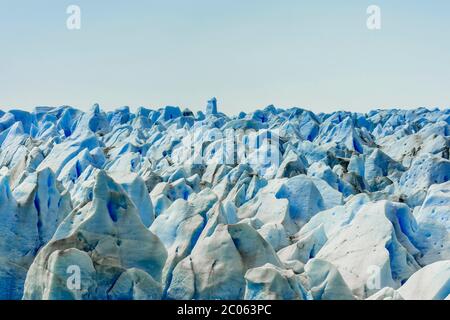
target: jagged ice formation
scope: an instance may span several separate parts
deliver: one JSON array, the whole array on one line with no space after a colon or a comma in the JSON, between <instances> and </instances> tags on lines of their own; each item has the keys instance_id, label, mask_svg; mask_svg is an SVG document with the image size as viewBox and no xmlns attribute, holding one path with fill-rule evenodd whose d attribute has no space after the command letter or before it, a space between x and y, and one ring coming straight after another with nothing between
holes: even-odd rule
<instances>
[{"instance_id":1,"label":"jagged ice formation","mask_svg":"<svg viewBox=\"0 0 450 320\"><path fill-rule=\"evenodd\" d=\"M135 114L125 107L106 113L96 104L86 113L71 107L38 107L32 112L13 110L0 114L0 299L297 299L301 300L346 299L392 300L397 299L450 299L450 110L376 110L365 114L346 112L316 114L299 108L281 109L272 106L247 114L231 117L219 112L216 98L209 100L205 113L170 106L156 110L139 108Z\"/></svg>"}]
</instances>

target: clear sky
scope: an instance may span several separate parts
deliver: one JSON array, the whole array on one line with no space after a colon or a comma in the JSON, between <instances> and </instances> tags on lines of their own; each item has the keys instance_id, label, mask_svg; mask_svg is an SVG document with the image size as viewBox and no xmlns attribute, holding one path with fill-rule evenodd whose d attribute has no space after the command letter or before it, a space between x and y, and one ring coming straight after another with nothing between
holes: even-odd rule
<instances>
[{"instance_id":1,"label":"clear sky","mask_svg":"<svg viewBox=\"0 0 450 320\"><path fill-rule=\"evenodd\" d=\"M87 0L0 0L0 109L22 108L29 110L38 105L71 105L85 110L97 101L106 110L125 105L135 108L142 105L155 108L167 105L177 105L195 110L203 109L209 97L218 96L219 110L231 114L252 110L274 104L279 107L300 106L317 112L341 109L364 111L376 108L400 107L407 108L423 106L447 108L450 104L450 0L346 0L276 1L254 0L131 0L127 1ZM366 28L367 7L372 4L381 6L382 30L372 32ZM69 31L66 27L66 8L73 3L82 9L81 30Z\"/></svg>"}]
</instances>

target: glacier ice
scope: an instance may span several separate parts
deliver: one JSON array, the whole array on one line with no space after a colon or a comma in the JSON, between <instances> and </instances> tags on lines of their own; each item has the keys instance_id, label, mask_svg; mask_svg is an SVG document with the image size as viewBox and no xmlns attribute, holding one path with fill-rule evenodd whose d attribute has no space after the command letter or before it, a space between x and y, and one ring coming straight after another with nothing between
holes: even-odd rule
<instances>
[{"instance_id":1,"label":"glacier ice","mask_svg":"<svg viewBox=\"0 0 450 320\"><path fill-rule=\"evenodd\" d=\"M20 299L22 294L26 275L28 270L40 248L46 244L53 236L57 228L62 222L72 209L69 195L62 187L51 170L46 169L29 174L12 192L7 174L4 169L0 178L0 190L1 194L0 209L2 216L0 223L1 240L0 245L1 259L0 270L0 299Z\"/></svg>"},{"instance_id":2,"label":"glacier ice","mask_svg":"<svg viewBox=\"0 0 450 320\"><path fill-rule=\"evenodd\" d=\"M151 283L157 281L160 288L162 270L167 256L167 252L160 239L145 227L134 204L120 185L115 182L103 171L98 171L94 184L92 201L76 208L69 214L59 226L53 237L39 252L29 269L25 283L23 299L49 299L72 298L93 299L107 299L120 293L114 290L110 292L118 277L124 273L129 272L123 277L135 277L142 278ZM82 281L79 290L69 290L64 279L67 274L67 268L73 265L78 266L82 274L90 274L89 281ZM79 256L83 263L79 266L76 262Z\"/></svg>"},{"instance_id":3,"label":"glacier ice","mask_svg":"<svg viewBox=\"0 0 450 320\"><path fill-rule=\"evenodd\" d=\"M400 295L406 299L417 300L441 300L448 299L450 295L450 260L443 260L426 266L411 276L408 280L398 291Z\"/></svg>"},{"instance_id":4,"label":"glacier ice","mask_svg":"<svg viewBox=\"0 0 450 320\"><path fill-rule=\"evenodd\" d=\"M245 276L246 281L245 298L247 300L305 300L305 290L302 286L301 282L296 274L291 270L285 270L267 263L266 265L248 270Z\"/></svg>"},{"instance_id":5,"label":"glacier ice","mask_svg":"<svg viewBox=\"0 0 450 320\"><path fill-rule=\"evenodd\" d=\"M201 234L196 246L192 250L191 254L178 263L173 272L171 282L167 294L167 298L188 300L193 299L205 299L214 300L218 299L233 300L244 298L245 288L245 281L244 276L249 269L260 267L268 263L278 267L282 265L275 251L249 224L243 223L229 225L218 222L204 229L205 233Z\"/></svg>"},{"instance_id":6,"label":"glacier ice","mask_svg":"<svg viewBox=\"0 0 450 320\"><path fill-rule=\"evenodd\" d=\"M314 258L309 260L305 267L304 277L306 277L309 294L313 300L354 300L355 298L339 271L333 264L325 260L324 260Z\"/></svg>"},{"instance_id":7,"label":"glacier ice","mask_svg":"<svg viewBox=\"0 0 450 320\"><path fill-rule=\"evenodd\" d=\"M141 106L135 113L127 106L106 112L96 103L86 113L70 106L37 107L31 112L16 109L0 113L0 299L103 299L122 300L177 299L388 300L413 299L449 299L450 219L450 110L420 108L413 110L375 110L364 114L344 111L317 114L300 108L284 109L272 106L231 117L219 111L217 98L211 98L203 113L168 105L155 111Z\"/></svg>"},{"instance_id":8,"label":"glacier ice","mask_svg":"<svg viewBox=\"0 0 450 320\"><path fill-rule=\"evenodd\" d=\"M388 286L397 288L416 271L420 268L413 256L419 252L410 241L415 235L412 215L406 205L384 201L379 201L364 205L349 224L345 226L333 237L329 239L317 254L317 258L328 261L336 266L350 288L357 296L364 297L374 293L370 279L372 270L377 270L379 285L384 287Z\"/></svg>"},{"instance_id":9,"label":"glacier ice","mask_svg":"<svg viewBox=\"0 0 450 320\"><path fill-rule=\"evenodd\" d=\"M420 239L417 243L417 247L421 249L421 255L418 260L425 265L438 261L450 259L450 219L449 215L450 201L450 181L442 184L434 184L429 189L426 197L422 205L418 207L415 214L418 225L418 232Z\"/></svg>"},{"instance_id":10,"label":"glacier ice","mask_svg":"<svg viewBox=\"0 0 450 320\"><path fill-rule=\"evenodd\" d=\"M366 299L367 300L404 300L402 296L398 293L398 291L393 289L389 287L385 287Z\"/></svg>"}]
</instances>

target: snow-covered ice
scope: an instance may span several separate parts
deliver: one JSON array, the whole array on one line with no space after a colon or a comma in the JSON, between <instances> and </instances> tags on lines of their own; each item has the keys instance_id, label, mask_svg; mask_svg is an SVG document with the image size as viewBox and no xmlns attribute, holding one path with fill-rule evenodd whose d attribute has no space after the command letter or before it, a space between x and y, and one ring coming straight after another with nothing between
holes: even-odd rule
<instances>
[{"instance_id":1,"label":"snow-covered ice","mask_svg":"<svg viewBox=\"0 0 450 320\"><path fill-rule=\"evenodd\" d=\"M450 299L450 110L420 108L415 110L375 110L364 114L341 111L329 114L318 114L299 108L284 109L273 106L232 117L221 112L216 98L207 101L204 112L169 106L155 110L140 107L134 114L127 106L106 113L97 103L87 113L69 106L36 108L33 112L14 110L0 113L0 299L110 299L114 300L183 299L387 300L414 299Z\"/></svg>"}]
</instances>

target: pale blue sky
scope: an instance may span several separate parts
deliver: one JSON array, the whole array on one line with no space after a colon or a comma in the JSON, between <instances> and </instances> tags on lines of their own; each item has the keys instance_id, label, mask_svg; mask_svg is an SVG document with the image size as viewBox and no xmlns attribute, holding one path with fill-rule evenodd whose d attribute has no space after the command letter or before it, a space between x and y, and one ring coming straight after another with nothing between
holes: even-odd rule
<instances>
[{"instance_id":1,"label":"pale blue sky","mask_svg":"<svg viewBox=\"0 0 450 320\"><path fill-rule=\"evenodd\" d=\"M166 105L177 105L195 110L203 109L209 97L218 96L220 110L230 114L251 110L273 104L281 107L300 106L317 112L341 109L364 111L375 108L433 106L444 108L450 106L450 1L390 0L369 1L361 0L270 1L258 0L170 0L153 1L59 0L0 0L0 109L16 108L32 109L36 105L56 105L69 104L84 110L97 101L106 110L125 105L135 108L141 105L155 108ZM80 31L66 30L66 7L71 4L80 5L82 12L82 27ZM366 27L366 9L372 3L382 8L382 31L369 31Z\"/></svg>"}]
</instances>

